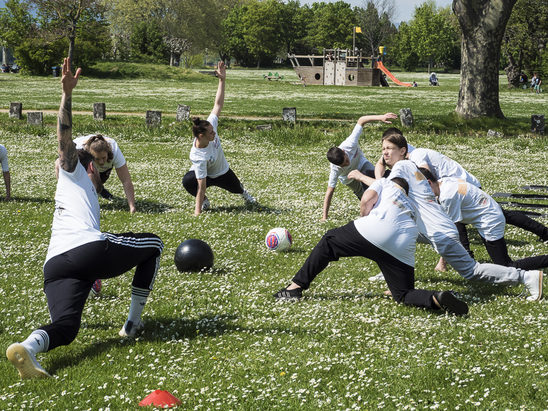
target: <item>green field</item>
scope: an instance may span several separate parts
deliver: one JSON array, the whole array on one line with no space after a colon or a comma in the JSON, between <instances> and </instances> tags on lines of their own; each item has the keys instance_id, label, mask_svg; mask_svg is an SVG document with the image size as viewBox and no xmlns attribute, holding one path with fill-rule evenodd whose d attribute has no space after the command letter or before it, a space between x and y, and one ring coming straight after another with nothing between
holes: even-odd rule
<instances>
[{"instance_id":1,"label":"green field","mask_svg":"<svg viewBox=\"0 0 548 411\"><path fill-rule=\"evenodd\" d=\"M0 360L0 409L137 409L138 402L155 389L168 390L182 401L181 409L516 409L539 410L548 408L548 300L526 302L522 287L493 286L468 282L452 270L442 275L432 270L438 258L432 248L417 245L416 288L453 289L470 305L470 315L462 319L399 305L382 295L386 285L366 280L379 271L371 261L351 257L332 264L319 276L300 303L275 302L271 294L287 284L325 231L358 217L358 203L348 188L337 187L328 222L319 222L328 174L326 150L348 136L358 115L412 108L417 126L404 132L413 145L436 149L455 159L479 178L486 192L521 192L524 184L548 185L548 138L530 134L530 114L546 114L547 96L501 87L501 106L508 120L463 122L452 115L458 93L458 75L440 74L441 88L426 87L427 74L395 73L402 80L419 82L417 89L298 86L294 73L284 70L284 81L270 83L261 77L269 70L229 70L225 105L219 131L229 164L262 206L247 209L240 197L215 188L208 190L213 210L193 218L194 200L181 187L181 178L189 167L190 126L173 121L177 104L189 104L193 114L206 115L212 106L217 80L194 73L175 80L82 79L74 94L74 110L90 111L94 101L107 102L107 121L95 122L90 115L74 115L74 134L100 131L119 141L135 185L138 213L129 215L120 182L113 175L106 187L118 198L111 203L101 199L102 231L151 231L163 238L165 248L158 277L144 312L145 333L135 341L122 340L117 333L126 318L130 295L131 274L104 281L103 295L88 300L79 334L73 343L37 357L54 378L48 381L21 381L10 362ZM13 201L0 203L0 346L4 349L50 319L42 286L42 267L48 245L54 204L56 143L54 114L46 114L44 128L31 127L0 112L0 143L9 148ZM24 110L57 110L60 96L59 79L0 75L1 108L7 109L11 101L22 101ZM216 255L213 270L201 273L178 273L172 261L177 244L189 237L207 240ZM510 255L515 258L548 253L548 244L517 228L506 228ZM290 229L295 245L286 253L268 252L263 241L268 229L279 226ZM360 142L363 151L370 160L380 156L380 136L386 125L368 124ZM113 112L143 113L150 108L165 112L161 128L147 129L142 117ZM473 251L481 262L489 259L477 233L470 229ZM282 107L297 107L299 120L294 126L280 121ZM503 138L486 138L487 129L503 131ZM258 131L257 124L272 123L272 131Z\"/></svg>"}]
</instances>

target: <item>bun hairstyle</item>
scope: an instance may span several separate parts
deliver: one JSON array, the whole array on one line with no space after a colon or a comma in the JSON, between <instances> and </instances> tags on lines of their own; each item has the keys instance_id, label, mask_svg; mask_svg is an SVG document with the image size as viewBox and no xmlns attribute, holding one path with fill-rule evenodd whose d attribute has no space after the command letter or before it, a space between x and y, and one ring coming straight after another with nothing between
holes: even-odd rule
<instances>
[{"instance_id":1,"label":"bun hairstyle","mask_svg":"<svg viewBox=\"0 0 548 411\"><path fill-rule=\"evenodd\" d=\"M96 134L88 138L84 145L85 150L91 153L91 151L98 153L103 152L107 152L107 160L112 162L113 156L112 149L110 145L101 134Z\"/></svg>"},{"instance_id":2,"label":"bun hairstyle","mask_svg":"<svg viewBox=\"0 0 548 411\"><path fill-rule=\"evenodd\" d=\"M202 120L198 117L193 117L192 120L193 125L192 130L194 137L198 137L200 133L201 134L205 133L207 131L207 127L211 124L206 120Z\"/></svg>"}]
</instances>

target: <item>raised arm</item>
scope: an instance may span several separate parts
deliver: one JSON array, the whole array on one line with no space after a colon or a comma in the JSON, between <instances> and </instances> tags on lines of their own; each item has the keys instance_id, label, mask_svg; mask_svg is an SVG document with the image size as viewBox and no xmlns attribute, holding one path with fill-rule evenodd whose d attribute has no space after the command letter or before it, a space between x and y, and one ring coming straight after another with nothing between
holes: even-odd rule
<instances>
[{"instance_id":1,"label":"raised arm","mask_svg":"<svg viewBox=\"0 0 548 411\"><path fill-rule=\"evenodd\" d=\"M64 170L68 172L74 171L78 161L77 151L72 140L72 91L77 83L81 70L79 67L74 75L73 75L70 69L70 58L65 58L63 62L61 84L62 82L62 97L58 115L57 130L58 143L59 163L60 167Z\"/></svg>"},{"instance_id":2,"label":"raised arm","mask_svg":"<svg viewBox=\"0 0 548 411\"><path fill-rule=\"evenodd\" d=\"M218 117L220 114L224 104L225 89L226 75L226 67L223 61L219 61L218 66L216 72L219 82L214 105L212 112L214 114Z\"/></svg>"},{"instance_id":3,"label":"raised arm","mask_svg":"<svg viewBox=\"0 0 548 411\"><path fill-rule=\"evenodd\" d=\"M394 113L385 113L387 114L379 115L368 115L360 117L357 122L360 126L362 126L367 123L375 121L380 121L386 123L391 124L391 120L397 119L397 115Z\"/></svg>"}]
</instances>

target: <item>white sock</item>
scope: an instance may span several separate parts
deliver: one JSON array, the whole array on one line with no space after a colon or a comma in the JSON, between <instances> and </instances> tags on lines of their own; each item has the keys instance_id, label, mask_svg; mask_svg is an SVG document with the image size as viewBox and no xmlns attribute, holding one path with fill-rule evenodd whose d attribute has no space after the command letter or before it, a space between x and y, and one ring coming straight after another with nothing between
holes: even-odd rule
<instances>
[{"instance_id":1,"label":"white sock","mask_svg":"<svg viewBox=\"0 0 548 411\"><path fill-rule=\"evenodd\" d=\"M29 336L26 340L21 343L28 351L35 355L37 353L44 352L48 351L49 345L49 335L43 330L34 330Z\"/></svg>"},{"instance_id":2,"label":"white sock","mask_svg":"<svg viewBox=\"0 0 548 411\"><path fill-rule=\"evenodd\" d=\"M131 302L127 321L130 321L136 324L140 322L142 312L146 303L150 290L134 287L132 287Z\"/></svg>"}]
</instances>

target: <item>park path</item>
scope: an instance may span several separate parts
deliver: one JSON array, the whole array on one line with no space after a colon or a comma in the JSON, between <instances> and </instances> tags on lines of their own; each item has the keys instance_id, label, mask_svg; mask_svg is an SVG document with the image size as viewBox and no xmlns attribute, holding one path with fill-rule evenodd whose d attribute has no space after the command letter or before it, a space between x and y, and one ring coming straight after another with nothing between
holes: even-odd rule
<instances>
[{"instance_id":1,"label":"park path","mask_svg":"<svg viewBox=\"0 0 548 411\"><path fill-rule=\"evenodd\" d=\"M269 121L282 120L281 116L274 116L270 117L266 116L246 116L222 115L222 118L238 120L261 121ZM141 117L145 118L146 114L145 112L129 112L107 111L107 116L118 116ZM352 120L328 118L298 118L298 121L320 121L341 122L350 121ZM57 114L59 110L53 110L44 109L40 110L22 110L22 115L30 111L39 111L45 114ZM72 115L86 115L93 116L93 111L73 111ZM162 112L162 117L171 117L175 118L176 113L166 112ZM198 116L205 117L210 113L193 113L193 116ZM0 113L9 113L9 109L0 109Z\"/></svg>"}]
</instances>

